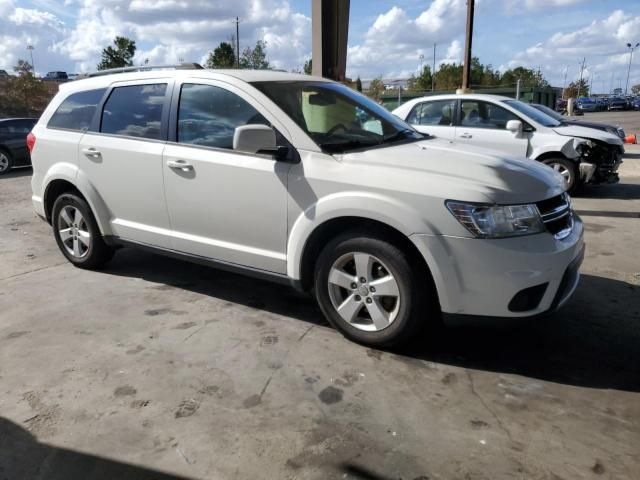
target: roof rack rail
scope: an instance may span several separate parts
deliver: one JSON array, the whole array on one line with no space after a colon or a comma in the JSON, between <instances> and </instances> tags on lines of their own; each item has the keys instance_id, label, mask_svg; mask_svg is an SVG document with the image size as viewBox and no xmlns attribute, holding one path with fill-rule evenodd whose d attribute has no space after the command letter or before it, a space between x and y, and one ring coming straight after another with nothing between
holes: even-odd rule
<instances>
[{"instance_id":1,"label":"roof rack rail","mask_svg":"<svg viewBox=\"0 0 640 480\"><path fill-rule=\"evenodd\" d=\"M199 63L181 63L180 64L170 65L160 65L154 66L146 65L125 67L102 70L90 73L83 74L78 76L78 79L102 76L120 73L137 72L141 72L159 70L194 70L205 69Z\"/></svg>"}]
</instances>

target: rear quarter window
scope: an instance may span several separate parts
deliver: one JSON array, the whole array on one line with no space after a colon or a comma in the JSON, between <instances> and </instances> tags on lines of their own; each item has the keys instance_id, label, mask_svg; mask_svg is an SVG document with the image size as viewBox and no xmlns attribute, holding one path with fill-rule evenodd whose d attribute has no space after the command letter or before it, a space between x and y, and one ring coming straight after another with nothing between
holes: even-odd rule
<instances>
[{"instance_id":1,"label":"rear quarter window","mask_svg":"<svg viewBox=\"0 0 640 480\"><path fill-rule=\"evenodd\" d=\"M90 126L98 104L101 100L106 90L107 89L96 89L76 93L68 96L58 108L48 123L48 128L59 128L73 130L86 131Z\"/></svg>"}]
</instances>

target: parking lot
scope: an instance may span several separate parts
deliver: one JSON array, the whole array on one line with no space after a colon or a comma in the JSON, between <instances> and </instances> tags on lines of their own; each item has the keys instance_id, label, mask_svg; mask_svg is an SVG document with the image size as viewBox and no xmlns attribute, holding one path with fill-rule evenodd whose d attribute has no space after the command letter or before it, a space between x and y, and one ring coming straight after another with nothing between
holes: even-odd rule
<instances>
[{"instance_id":1,"label":"parking lot","mask_svg":"<svg viewBox=\"0 0 640 480\"><path fill-rule=\"evenodd\" d=\"M573 204L586 224L587 251L581 284L567 306L550 317L506 325L460 325L447 328L438 338L421 338L408 350L394 353L363 348L346 340L326 325L312 300L280 286L134 250L120 250L106 271L94 272L75 269L60 255L48 225L34 215L30 201L30 170L18 170L0 179L0 479L42 478L51 479L87 478L123 479L226 478L511 479L640 478L640 196L640 147L630 147L621 172L621 184L587 189Z\"/></svg>"}]
</instances>

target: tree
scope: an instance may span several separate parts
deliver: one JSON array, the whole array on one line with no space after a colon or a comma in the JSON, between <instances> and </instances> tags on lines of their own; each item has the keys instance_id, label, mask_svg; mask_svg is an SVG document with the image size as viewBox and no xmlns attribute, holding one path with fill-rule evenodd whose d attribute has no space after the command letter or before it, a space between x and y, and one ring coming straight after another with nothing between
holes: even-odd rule
<instances>
[{"instance_id":1,"label":"tree","mask_svg":"<svg viewBox=\"0 0 640 480\"><path fill-rule=\"evenodd\" d=\"M518 79L521 81L521 87L547 87L549 84L540 72L520 66L513 69L510 69L504 72L500 81L500 84L504 86L516 86Z\"/></svg>"},{"instance_id":2,"label":"tree","mask_svg":"<svg viewBox=\"0 0 640 480\"><path fill-rule=\"evenodd\" d=\"M435 90L450 90L460 88L462 81L462 65L454 63L450 64L446 63L441 65L435 76Z\"/></svg>"},{"instance_id":3,"label":"tree","mask_svg":"<svg viewBox=\"0 0 640 480\"><path fill-rule=\"evenodd\" d=\"M230 43L226 42L222 42L209 54L205 64L206 68L232 68L235 66L236 60L234 49Z\"/></svg>"},{"instance_id":4,"label":"tree","mask_svg":"<svg viewBox=\"0 0 640 480\"><path fill-rule=\"evenodd\" d=\"M101 62L97 65L97 69L101 70L124 67L133 65L133 59L136 49L135 41L134 41L125 37L116 36L114 40L115 47L109 46L103 49Z\"/></svg>"},{"instance_id":5,"label":"tree","mask_svg":"<svg viewBox=\"0 0 640 480\"><path fill-rule=\"evenodd\" d=\"M373 98L377 101L379 101L381 96L385 89L384 84L381 77L377 77L370 82L369 88L367 93L369 97Z\"/></svg>"},{"instance_id":6,"label":"tree","mask_svg":"<svg viewBox=\"0 0 640 480\"><path fill-rule=\"evenodd\" d=\"M356 80L356 89L358 92L362 92L362 82L359 76L358 76Z\"/></svg>"},{"instance_id":7,"label":"tree","mask_svg":"<svg viewBox=\"0 0 640 480\"><path fill-rule=\"evenodd\" d=\"M303 70L305 74L310 75L312 74L312 59L309 59L305 61L304 65Z\"/></svg>"},{"instance_id":8,"label":"tree","mask_svg":"<svg viewBox=\"0 0 640 480\"><path fill-rule=\"evenodd\" d=\"M408 80L407 85L407 89L411 91L424 91L431 90L432 84L432 75L431 70L429 66L424 66L422 70L417 77L413 73Z\"/></svg>"},{"instance_id":9,"label":"tree","mask_svg":"<svg viewBox=\"0 0 640 480\"><path fill-rule=\"evenodd\" d=\"M270 65L266 57L266 50L267 42L259 39L253 49L249 47L245 48L240 59L240 67L246 69L269 69Z\"/></svg>"},{"instance_id":10,"label":"tree","mask_svg":"<svg viewBox=\"0 0 640 480\"><path fill-rule=\"evenodd\" d=\"M14 71L18 74L19 77L25 77L29 75L33 75L33 68L31 64L25 60L19 59L17 65L13 67Z\"/></svg>"},{"instance_id":11,"label":"tree","mask_svg":"<svg viewBox=\"0 0 640 480\"><path fill-rule=\"evenodd\" d=\"M20 59L14 69L18 76L8 78L2 86L2 91L0 95L0 116L39 116L47 105L54 93L49 93L46 85L40 80L35 78L32 73L33 67L26 61Z\"/></svg>"},{"instance_id":12,"label":"tree","mask_svg":"<svg viewBox=\"0 0 640 480\"><path fill-rule=\"evenodd\" d=\"M589 96L589 85L586 79L582 79L581 81L577 81L571 82L565 91L565 98L576 98L585 96Z\"/></svg>"}]
</instances>

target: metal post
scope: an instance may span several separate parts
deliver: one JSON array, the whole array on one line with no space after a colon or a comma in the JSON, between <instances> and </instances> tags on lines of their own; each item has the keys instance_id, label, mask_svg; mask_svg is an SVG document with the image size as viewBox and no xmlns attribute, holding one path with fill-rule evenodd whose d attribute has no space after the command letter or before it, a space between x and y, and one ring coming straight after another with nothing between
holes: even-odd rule
<instances>
[{"instance_id":1,"label":"metal post","mask_svg":"<svg viewBox=\"0 0 640 480\"><path fill-rule=\"evenodd\" d=\"M519 100L520 98L520 91L521 79L519 78L517 79L516 90L516 100Z\"/></svg>"},{"instance_id":2,"label":"metal post","mask_svg":"<svg viewBox=\"0 0 640 480\"><path fill-rule=\"evenodd\" d=\"M30 52L31 61L32 73L35 78L35 69L33 57L33 51L34 49L33 45L28 45L27 48Z\"/></svg>"},{"instance_id":3,"label":"metal post","mask_svg":"<svg viewBox=\"0 0 640 480\"><path fill-rule=\"evenodd\" d=\"M565 97L566 85L567 72L568 72L569 65L567 65L566 69L565 69L563 85L562 95L562 99L566 98Z\"/></svg>"},{"instance_id":4,"label":"metal post","mask_svg":"<svg viewBox=\"0 0 640 480\"><path fill-rule=\"evenodd\" d=\"M474 12L475 0L467 0L467 14L466 29L465 52L463 71L462 87L462 91L468 91L470 88L471 75L472 47L473 25Z\"/></svg>"},{"instance_id":5,"label":"metal post","mask_svg":"<svg viewBox=\"0 0 640 480\"><path fill-rule=\"evenodd\" d=\"M237 16L235 21L236 25L236 67L240 69L240 61L239 40L239 19Z\"/></svg>"},{"instance_id":6,"label":"metal post","mask_svg":"<svg viewBox=\"0 0 640 480\"><path fill-rule=\"evenodd\" d=\"M435 71L436 51L436 43L434 43L433 50L433 60L432 79L432 93L435 89Z\"/></svg>"},{"instance_id":7,"label":"metal post","mask_svg":"<svg viewBox=\"0 0 640 480\"><path fill-rule=\"evenodd\" d=\"M625 97L627 96L628 92L628 88L630 72L634 50L639 46L640 46L640 42L639 42L634 46L633 47L631 43L627 43L627 45L630 50L630 57L626 83L625 92Z\"/></svg>"},{"instance_id":8,"label":"metal post","mask_svg":"<svg viewBox=\"0 0 640 480\"><path fill-rule=\"evenodd\" d=\"M583 77L583 73L585 66L586 59L584 56L581 68L580 77L578 88L578 90L576 98L579 98L580 96L582 83Z\"/></svg>"}]
</instances>

